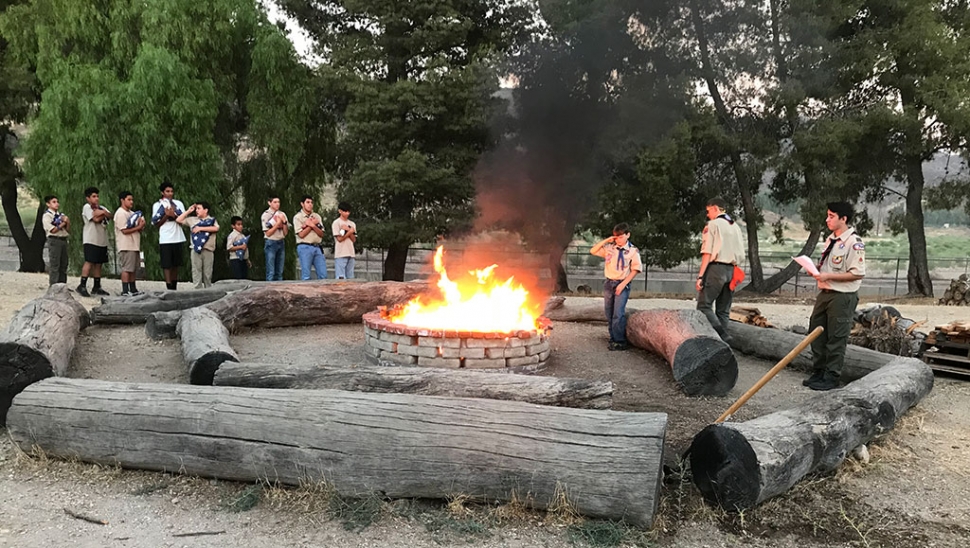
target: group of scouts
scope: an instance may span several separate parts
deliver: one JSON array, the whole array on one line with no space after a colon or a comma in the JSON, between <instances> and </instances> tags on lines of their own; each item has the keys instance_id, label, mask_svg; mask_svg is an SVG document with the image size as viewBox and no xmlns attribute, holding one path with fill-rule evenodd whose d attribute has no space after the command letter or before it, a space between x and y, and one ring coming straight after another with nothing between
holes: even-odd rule
<instances>
[{"instance_id":1,"label":"group of scouts","mask_svg":"<svg viewBox=\"0 0 970 548\"><path fill-rule=\"evenodd\" d=\"M82 208L84 263L77 291L81 296L110 295L101 286L102 265L108 262L108 224L113 221L124 297L141 294L136 285L136 271L140 263L140 235L149 222L158 229L160 263L168 290L177 290L178 270L183 264L183 250L186 238L183 226L190 229L192 280L196 288L212 286L213 260L218 241L212 236L220 230L209 203L202 201L187 207L174 197L174 186L166 181L159 186L161 197L153 204L151 217L146 219L142 212L133 210L134 200L132 193L125 190L119 194L119 208L113 213L99 203L99 189L92 187L85 189L86 204ZM327 277L327 264L321 247L326 233L321 216L313 211L313 198L305 195L301 201L301 209L292 219L303 280L310 280L312 270L321 279ZM55 196L44 196L46 208L42 220L49 244L49 284L66 283L68 262L67 243L72 222L68 216L59 212L59 199ZM284 262L284 239L291 228L287 216L279 210L280 200L275 195L269 199L269 209L260 216L265 239L266 280L281 280ZM357 230L354 222L349 220L350 206L341 202L338 206L339 217L330 225L335 244L335 269L337 278L353 278ZM242 217L233 216L230 221L232 228L225 245L233 278L247 279L250 266L248 244L249 236L245 236ZM89 277L93 278L93 288L88 292L87 283Z\"/></svg>"},{"instance_id":2,"label":"group of scouts","mask_svg":"<svg viewBox=\"0 0 970 548\"><path fill-rule=\"evenodd\" d=\"M809 331L821 325L825 331L811 343L814 373L802 383L812 390L827 391L838 387L862 279L865 275L865 246L859 235L849 226L854 214L851 204L844 202L827 203L826 225L830 233L818 264L818 274L814 275L819 291L810 319ZM707 223L703 229L701 241L701 264L695 286L697 291L697 309L705 315L716 332L724 341L730 343L732 339L727 330L734 290L745 277L740 267L744 260L744 246L740 228L727 212L728 204L723 199L715 198L706 203ZM626 307L630 291L630 283L642 269L639 251L629 240L630 227L622 222L614 227L612 236L597 243L590 250L591 254L605 259L604 303L606 317L609 323L609 349L622 351L630 348L626 336Z\"/></svg>"}]
</instances>

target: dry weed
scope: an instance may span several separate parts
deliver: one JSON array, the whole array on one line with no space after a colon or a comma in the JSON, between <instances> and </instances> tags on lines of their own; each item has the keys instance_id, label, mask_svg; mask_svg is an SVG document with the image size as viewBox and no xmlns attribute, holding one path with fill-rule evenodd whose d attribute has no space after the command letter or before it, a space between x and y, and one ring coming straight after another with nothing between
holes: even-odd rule
<instances>
[{"instance_id":1,"label":"dry weed","mask_svg":"<svg viewBox=\"0 0 970 548\"><path fill-rule=\"evenodd\" d=\"M446 510L453 516L459 518L466 518L471 516L475 513L465 505L472 502L474 499L468 495L464 494L456 494L447 497Z\"/></svg>"},{"instance_id":2,"label":"dry weed","mask_svg":"<svg viewBox=\"0 0 970 548\"><path fill-rule=\"evenodd\" d=\"M547 508L546 523L553 525L571 525L581 522L583 518L573 502L569 498L567 489L561 483L557 481L556 488L552 500Z\"/></svg>"},{"instance_id":3,"label":"dry weed","mask_svg":"<svg viewBox=\"0 0 970 548\"><path fill-rule=\"evenodd\" d=\"M525 500L519 497L517 491L512 491L509 501L493 508L489 513L489 517L499 523L504 523L516 521L527 521L529 517L533 515L532 504L533 500L531 495L527 495Z\"/></svg>"}]
</instances>

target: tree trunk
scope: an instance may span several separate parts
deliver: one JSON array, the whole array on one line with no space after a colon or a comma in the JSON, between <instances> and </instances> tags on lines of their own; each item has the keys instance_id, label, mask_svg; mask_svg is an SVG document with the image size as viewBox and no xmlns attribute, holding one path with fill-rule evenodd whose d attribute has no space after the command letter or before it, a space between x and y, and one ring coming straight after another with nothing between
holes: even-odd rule
<instances>
[{"instance_id":1,"label":"tree trunk","mask_svg":"<svg viewBox=\"0 0 970 548\"><path fill-rule=\"evenodd\" d=\"M132 324L145 323L152 313L183 310L211 303L224 297L231 292L253 286L252 281L235 284L226 284L200 290L148 292L142 295L131 297L111 297L102 299L102 305L92 309L91 314L94 323L103 324Z\"/></svg>"},{"instance_id":2,"label":"tree trunk","mask_svg":"<svg viewBox=\"0 0 970 548\"><path fill-rule=\"evenodd\" d=\"M695 310L675 310L655 309L636 312L629 315L627 326L627 336L631 343L661 356L671 365L675 381L688 396L707 395L724 396L734 387L738 374L737 360L728 344L721 340L702 312Z\"/></svg>"},{"instance_id":3,"label":"tree trunk","mask_svg":"<svg viewBox=\"0 0 970 548\"><path fill-rule=\"evenodd\" d=\"M750 291L753 293L768 294L778 290L786 284L802 267L793 261L790 264L764 281L760 286L760 290L755 290L750 284L742 287L739 291ZM821 233L821 228L813 228L809 235L799 254L810 256L815 249Z\"/></svg>"},{"instance_id":4,"label":"tree trunk","mask_svg":"<svg viewBox=\"0 0 970 548\"><path fill-rule=\"evenodd\" d=\"M87 310L73 298L64 284L55 284L42 296L30 301L15 314L11 322L0 335L0 427L3 423L12 398L30 384L51 376L63 376L67 371L78 333L90 323Z\"/></svg>"},{"instance_id":5,"label":"tree trunk","mask_svg":"<svg viewBox=\"0 0 970 548\"><path fill-rule=\"evenodd\" d=\"M772 361L778 361L806 337L779 329L763 328L731 321L727 327L728 331L732 338L731 345L738 352ZM842 378L848 380L858 379L881 368L896 357L891 355L850 344L846 349ZM811 349L809 346L792 361L790 367L804 371L813 370Z\"/></svg>"},{"instance_id":6,"label":"tree trunk","mask_svg":"<svg viewBox=\"0 0 970 548\"><path fill-rule=\"evenodd\" d=\"M562 264L562 258L564 250L557 247L558 252L553 252L549 253L549 262L550 274L554 282L553 293L569 292L568 276Z\"/></svg>"},{"instance_id":7,"label":"tree trunk","mask_svg":"<svg viewBox=\"0 0 970 548\"><path fill-rule=\"evenodd\" d=\"M553 309L548 309L544 312L544 316L553 321L574 322L607 322L604 305L600 303L598 304L588 304L573 306L564 304ZM637 310L627 307L627 314L628 316Z\"/></svg>"},{"instance_id":8,"label":"tree trunk","mask_svg":"<svg viewBox=\"0 0 970 548\"><path fill-rule=\"evenodd\" d=\"M229 343L229 333L217 314L209 309L200 307L187 310L183 312L177 326L177 332L180 337L183 359L188 368L190 384L211 385L216 371L222 363L227 361L238 362L238 357Z\"/></svg>"},{"instance_id":9,"label":"tree trunk","mask_svg":"<svg viewBox=\"0 0 970 548\"><path fill-rule=\"evenodd\" d=\"M205 306L216 312L230 331L243 327L287 327L292 326L355 323L361 322L364 314L375 310L380 306L390 306L404 303L429 289L428 282L350 282L343 280L337 282L308 282L267 284L236 292Z\"/></svg>"},{"instance_id":10,"label":"tree trunk","mask_svg":"<svg viewBox=\"0 0 970 548\"><path fill-rule=\"evenodd\" d=\"M409 247L408 243L398 242L390 245L383 265L384 269L382 280L403 282L405 277L406 264Z\"/></svg>"},{"instance_id":11,"label":"tree trunk","mask_svg":"<svg viewBox=\"0 0 970 548\"><path fill-rule=\"evenodd\" d=\"M908 184L906 199L906 226L909 245L909 266L907 277L909 295L934 296L933 288L928 266L922 199L924 186L924 177L922 169L922 159L918 156L910 156L905 159Z\"/></svg>"},{"instance_id":12,"label":"tree trunk","mask_svg":"<svg viewBox=\"0 0 970 548\"><path fill-rule=\"evenodd\" d=\"M612 407L613 382L605 381L493 373L465 370L449 370L419 367L402 367L307 365L303 366L291 365L241 363L225 363L216 371L213 384L219 386L234 386L262 388L330 389L382 393L395 393L466 398L479 398L525 402L534 404L593 409L608 409Z\"/></svg>"},{"instance_id":13,"label":"tree trunk","mask_svg":"<svg viewBox=\"0 0 970 548\"><path fill-rule=\"evenodd\" d=\"M43 203L40 204L34 225L32 234L28 236L17 206L17 183L19 170L15 173L8 173L9 169L4 169L0 165L0 201L12 236L18 248L20 255L20 263L19 272L45 272L46 268L43 258L43 252L46 241L46 235L43 229L42 220ZM0 133L0 149L2 149L2 137ZM1 163L4 158L0 158Z\"/></svg>"},{"instance_id":14,"label":"tree trunk","mask_svg":"<svg viewBox=\"0 0 970 548\"><path fill-rule=\"evenodd\" d=\"M743 511L785 492L810 473L830 471L838 467L852 450L889 431L901 416L930 392L933 385L933 373L927 365L917 359L897 357L883 368L841 389L824 393L800 405L743 423L724 423L708 426L695 437L689 449L693 481L707 501L730 511Z\"/></svg>"},{"instance_id":15,"label":"tree trunk","mask_svg":"<svg viewBox=\"0 0 970 548\"><path fill-rule=\"evenodd\" d=\"M353 496L376 495L393 498L444 498L462 494L488 502L518 500L540 509L567 502L581 514L650 528L658 504L666 414L576 409L491 400L319 390L281 390L153 384L135 384L75 379L48 379L22 391L10 409L8 431L11 438L25 452L132 468L184 473L240 481L271 481L293 486L324 481L338 493Z\"/></svg>"}]
</instances>

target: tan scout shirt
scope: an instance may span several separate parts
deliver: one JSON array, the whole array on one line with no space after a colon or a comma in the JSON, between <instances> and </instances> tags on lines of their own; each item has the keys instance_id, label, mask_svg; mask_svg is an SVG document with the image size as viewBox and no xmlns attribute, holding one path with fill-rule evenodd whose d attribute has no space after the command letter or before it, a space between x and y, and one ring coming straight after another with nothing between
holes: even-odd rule
<instances>
[{"instance_id":1,"label":"tan scout shirt","mask_svg":"<svg viewBox=\"0 0 970 548\"><path fill-rule=\"evenodd\" d=\"M235 245L235 242L246 236L245 235L233 229L227 238L226 245L227 250ZM238 260L237 253L236 251L228 251L228 256L229 260ZM245 250L243 250L243 260L249 260L249 247L247 241L247 246Z\"/></svg>"},{"instance_id":2,"label":"tan scout shirt","mask_svg":"<svg viewBox=\"0 0 970 548\"><path fill-rule=\"evenodd\" d=\"M307 233L305 237L300 238L299 233L304 229L307 224L315 225L319 223L322 225L322 218L315 212L307 216L302 209L295 215L293 220L297 243L304 243L314 245L318 245L322 243L322 237L312 230Z\"/></svg>"},{"instance_id":3,"label":"tan scout shirt","mask_svg":"<svg viewBox=\"0 0 970 548\"><path fill-rule=\"evenodd\" d=\"M274 212L270 208L261 215L261 224L264 235L271 227L271 225L275 223L274 216L278 214L282 216L285 221L287 219L286 215L281 211ZM284 233L282 229L284 225L282 225L271 235L264 236L266 240L284 240Z\"/></svg>"},{"instance_id":4,"label":"tan scout shirt","mask_svg":"<svg viewBox=\"0 0 970 548\"><path fill-rule=\"evenodd\" d=\"M140 251L140 240L141 232L137 231L126 235L121 230L128 228L127 224L134 211L125 210L123 207L119 207L114 216L114 226L116 247L118 251Z\"/></svg>"},{"instance_id":5,"label":"tan scout shirt","mask_svg":"<svg viewBox=\"0 0 970 548\"><path fill-rule=\"evenodd\" d=\"M67 239L69 235L68 231L61 228L59 228L57 232L52 233L54 226L53 221L55 213L47 208L42 217L42 223L48 238L54 237L55 238L60 238Z\"/></svg>"},{"instance_id":6,"label":"tan scout shirt","mask_svg":"<svg viewBox=\"0 0 970 548\"><path fill-rule=\"evenodd\" d=\"M819 266L819 272L824 273L843 273L847 272L861 276L865 276L865 247L861 238L855 233L854 228L849 228L837 238L832 233L826 240L824 249L829 247L830 241L835 240L829 253ZM840 282L834 281L818 282L819 289L827 289L843 293L849 293L856 292L861 287L862 279L849 282Z\"/></svg>"},{"instance_id":7,"label":"tan scout shirt","mask_svg":"<svg viewBox=\"0 0 970 548\"><path fill-rule=\"evenodd\" d=\"M86 203L82 209L82 217L84 221L84 225L82 231L82 243L89 244L101 247L107 247L108 243L107 231L105 225L100 221L96 222L93 220L94 210L90 204Z\"/></svg>"},{"instance_id":8,"label":"tan scout shirt","mask_svg":"<svg viewBox=\"0 0 970 548\"><path fill-rule=\"evenodd\" d=\"M622 280L629 276L631 271L642 272L642 267L641 258L638 249L629 242L621 249L625 250L621 261L619 249L614 242L609 243L603 246L597 256L605 258L604 271L605 277L612 280Z\"/></svg>"},{"instance_id":9,"label":"tan scout shirt","mask_svg":"<svg viewBox=\"0 0 970 548\"><path fill-rule=\"evenodd\" d=\"M710 253L712 262L725 263L737 265L743 263L744 259L743 239L740 227L736 222L732 223L721 216L707 222L702 235L701 254Z\"/></svg>"},{"instance_id":10,"label":"tan scout shirt","mask_svg":"<svg viewBox=\"0 0 970 548\"><path fill-rule=\"evenodd\" d=\"M343 242L337 241L337 237L342 229L344 229L344 225L349 225L353 231L356 231L356 226L354 222L349 220L344 221L340 218L334 220L331 227L335 242L335 247L334 258L355 257L355 251L354 242L349 238L345 238Z\"/></svg>"}]
</instances>

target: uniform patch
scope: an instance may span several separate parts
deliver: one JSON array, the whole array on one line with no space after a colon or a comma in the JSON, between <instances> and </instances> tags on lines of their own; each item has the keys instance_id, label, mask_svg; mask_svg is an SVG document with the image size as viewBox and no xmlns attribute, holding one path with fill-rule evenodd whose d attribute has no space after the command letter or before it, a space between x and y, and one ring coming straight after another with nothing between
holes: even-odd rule
<instances>
[{"instance_id":1,"label":"uniform patch","mask_svg":"<svg viewBox=\"0 0 970 548\"><path fill-rule=\"evenodd\" d=\"M845 244L843 243L842 242L839 246L839 249L843 249L845 248Z\"/></svg>"},{"instance_id":2,"label":"uniform patch","mask_svg":"<svg viewBox=\"0 0 970 548\"><path fill-rule=\"evenodd\" d=\"M833 264L836 265L841 264L843 260L843 258L844 257L836 255L838 256L833 256L832 261Z\"/></svg>"},{"instance_id":3,"label":"uniform patch","mask_svg":"<svg viewBox=\"0 0 970 548\"><path fill-rule=\"evenodd\" d=\"M862 242L856 242L852 247L853 250L858 250L856 251L864 250L866 245Z\"/></svg>"},{"instance_id":4,"label":"uniform patch","mask_svg":"<svg viewBox=\"0 0 970 548\"><path fill-rule=\"evenodd\" d=\"M709 231L709 230L708 226L705 226L702 232L703 234L707 234Z\"/></svg>"}]
</instances>

